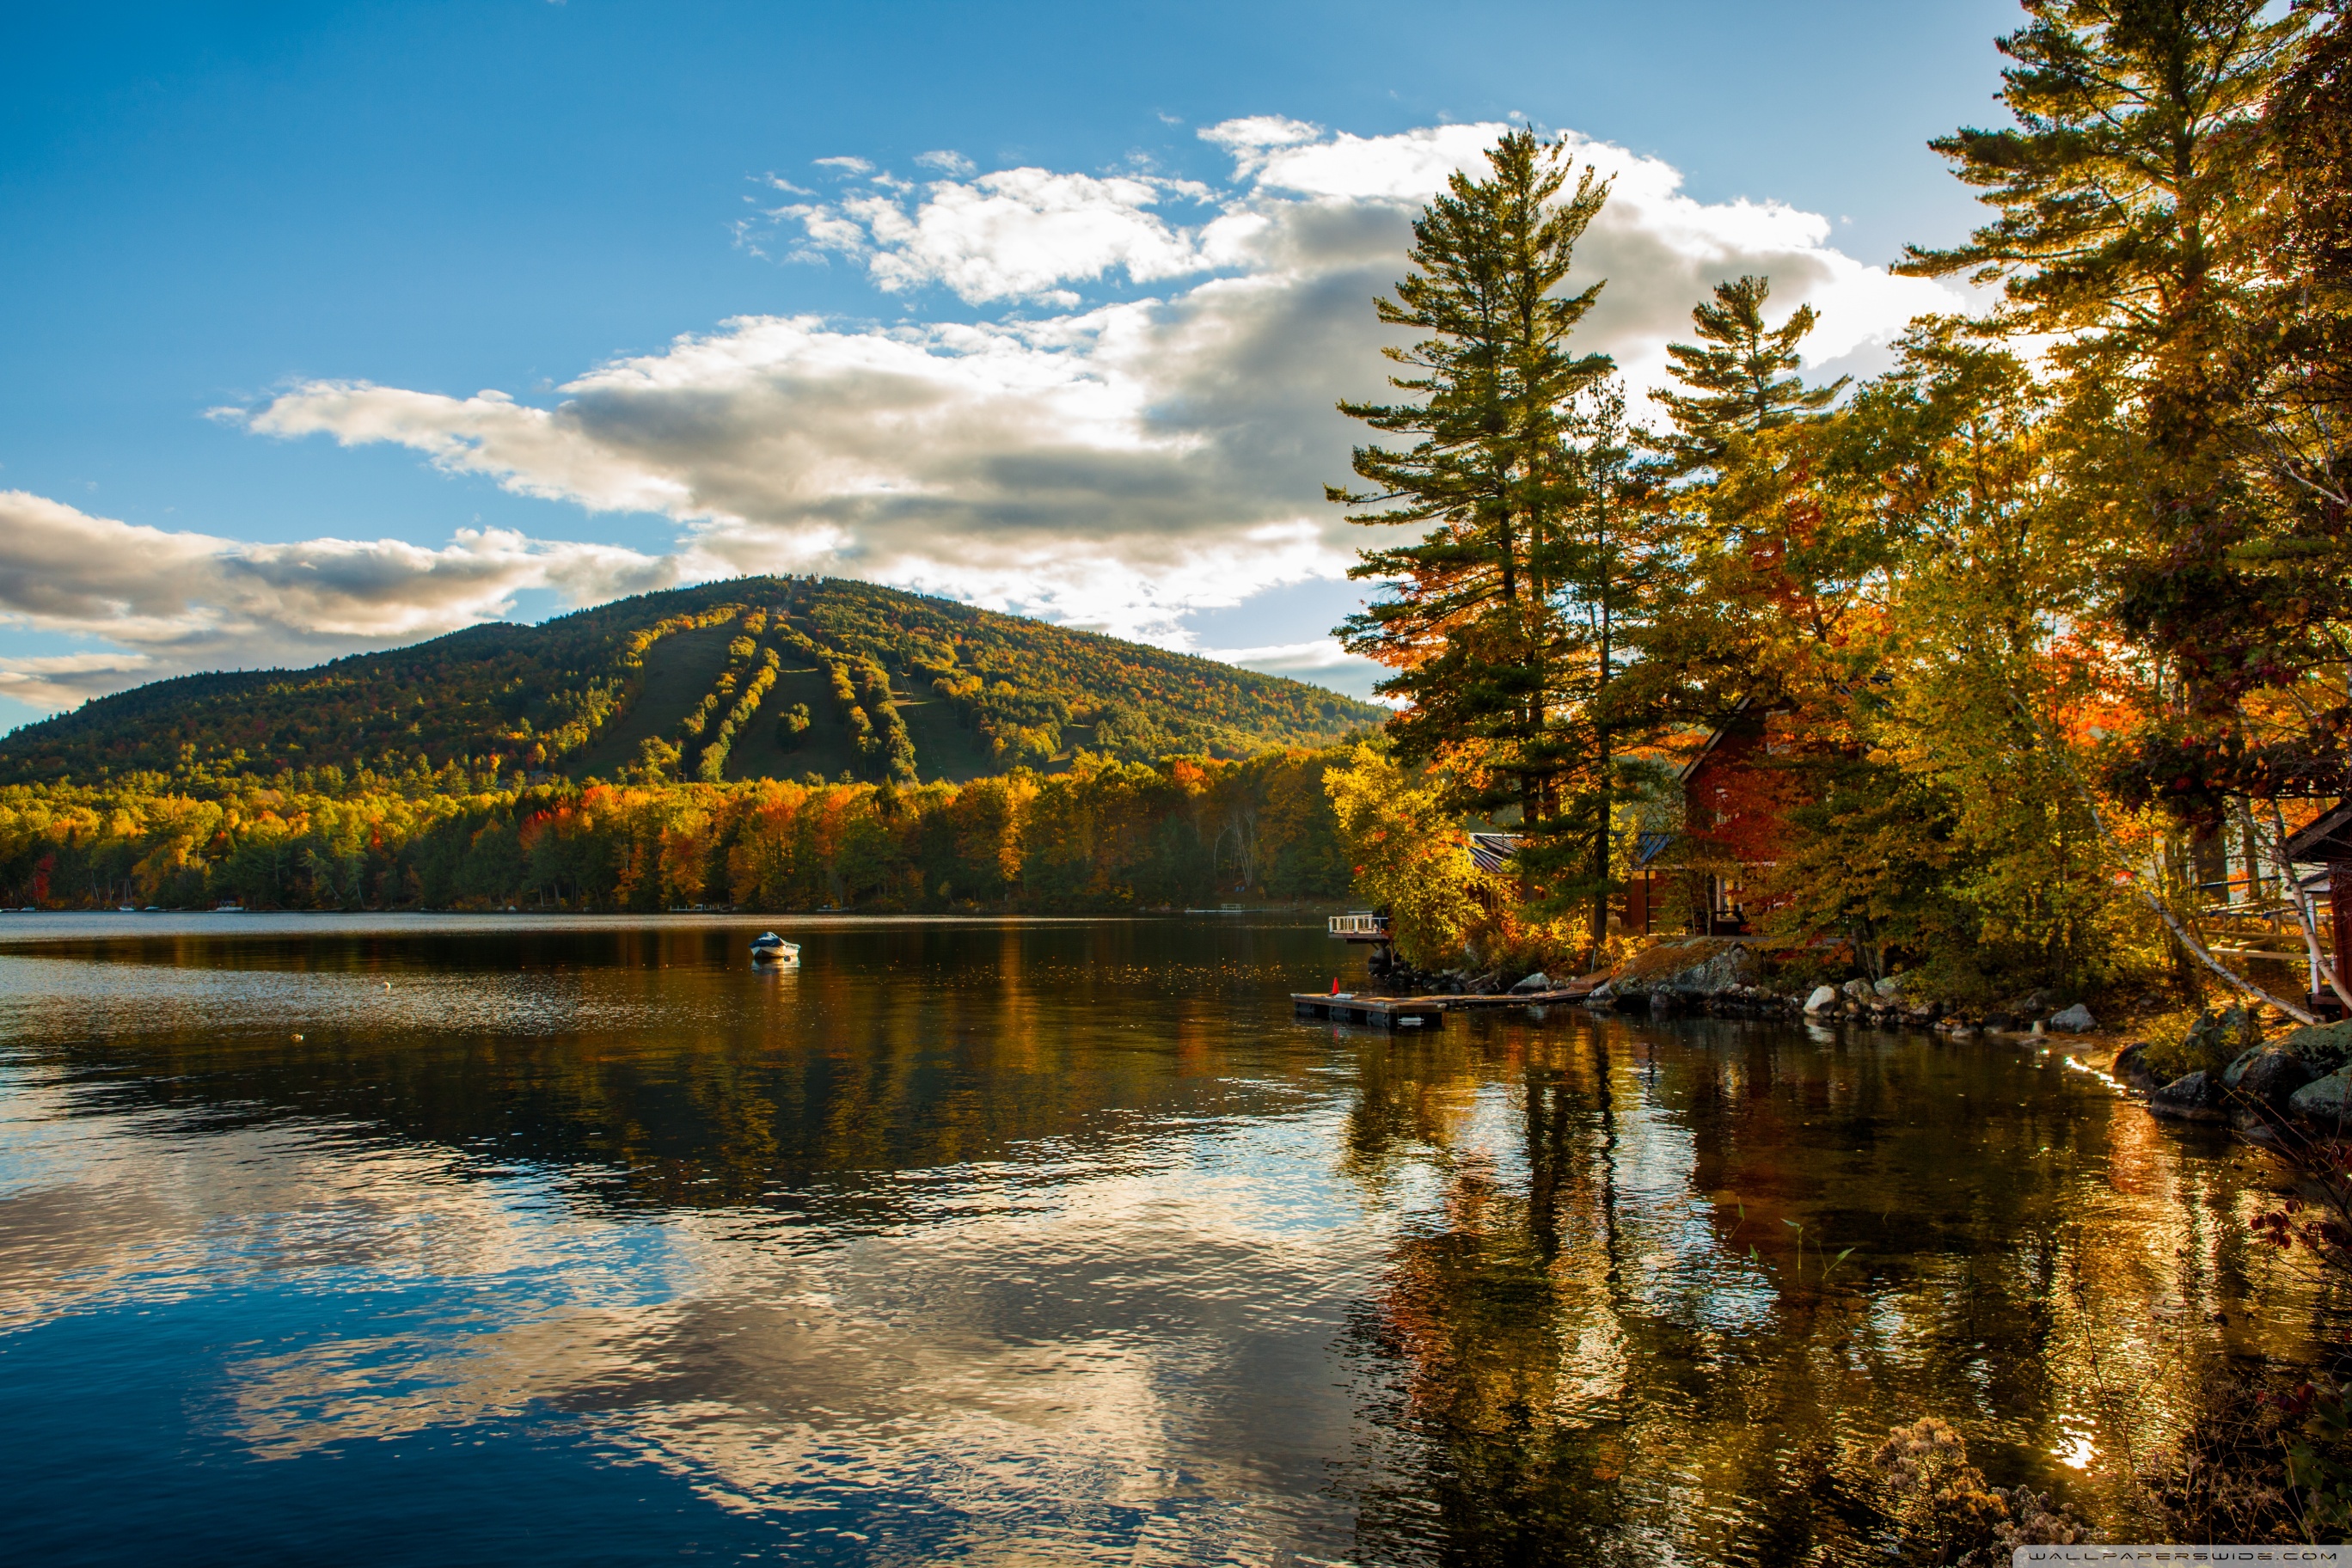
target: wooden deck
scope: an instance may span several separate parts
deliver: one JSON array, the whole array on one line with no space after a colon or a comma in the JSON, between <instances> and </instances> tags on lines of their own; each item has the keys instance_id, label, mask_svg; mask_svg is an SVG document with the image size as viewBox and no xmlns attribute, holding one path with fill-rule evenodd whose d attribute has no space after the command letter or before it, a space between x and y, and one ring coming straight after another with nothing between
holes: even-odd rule
<instances>
[{"instance_id":1,"label":"wooden deck","mask_svg":"<svg viewBox=\"0 0 2352 1568\"><path fill-rule=\"evenodd\" d=\"M1472 995L1385 996L1360 994L1292 994L1295 1011L1300 1015L1376 1027L1442 1026L1447 1012L1562 1004L1580 1000L1591 986L1531 993Z\"/></svg>"},{"instance_id":2,"label":"wooden deck","mask_svg":"<svg viewBox=\"0 0 2352 1568\"><path fill-rule=\"evenodd\" d=\"M1339 1022L1394 1029L1402 1026L1443 1026L1445 998L1423 997L1400 997L1317 994L1292 994L1295 1011L1303 1016L1328 1018Z\"/></svg>"}]
</instances>

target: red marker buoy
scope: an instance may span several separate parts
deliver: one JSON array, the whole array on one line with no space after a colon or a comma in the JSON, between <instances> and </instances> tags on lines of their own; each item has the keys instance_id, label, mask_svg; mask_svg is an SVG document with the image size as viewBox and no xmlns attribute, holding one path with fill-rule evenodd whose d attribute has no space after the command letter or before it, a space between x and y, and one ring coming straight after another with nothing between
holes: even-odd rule
<instances>
[{"instance_id":1,"label":"red marker buoy","mask_svg":"<svg viewBox=\"0 0 2352 1568\"><path fill-rule=\"evenodd\" d=\"M1339 994L1340 986L1339 977L1334 977L1332 981L1329 994L1333 995Z\"/></svg>"}]
</instances>

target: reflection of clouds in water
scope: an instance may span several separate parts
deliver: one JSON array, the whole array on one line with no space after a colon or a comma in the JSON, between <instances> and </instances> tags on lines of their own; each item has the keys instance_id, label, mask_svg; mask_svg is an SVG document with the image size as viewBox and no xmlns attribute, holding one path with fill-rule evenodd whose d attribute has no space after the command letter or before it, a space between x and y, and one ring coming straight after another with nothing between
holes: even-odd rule
<instances>
[{"instance_id":1,"label":"reflection of clouds in water","mask_svg":"<svg viewBox=\"0 0 2352 1568\"><path fill-rule=\"evenodd\" d=\"M1252 1357L1319 1358L1360 1278L1372 1236L1328 1177L1271 1184L1331 1135L1328 1119L1294 1118L1171 1145L1050 1150L1046 1161L902 1173L902 1223L845 1245L810 1245L807 1225L738 1211L674 1214L658 1222L588 1217L545 1174L459 1178L457 1155L297 1126L154 1140L152 1116L79 1115L71 1123L75 1185L20 1186L0 1203L0 1333L56 1315L232 1289L390 1294L431 1279L412 1310L368 1313L365 1331L238 1356L227 1365L217 1414L236 1442L265 1460L560 1411L625 1452L685 1478L712 1501L786 1520L832 1510L858 1513L861 1532L956 1520L952 1551L982 1562L1092 1558L1107 1538L1138 1538L1139 1559L1293 1544L1335 1528L1313 1485L1321 1455L1346 1447L1348 1408L1339 1390L1271 1408L1252 1378ZM32 1084L9 1101L21 1121L64 1126L60 1090Z\"/></svg>"},{"instance_id":2,"label":"reflection of clouds in water","mask_svg":"<svg viewBox=\"0 0 2352 1568\"><path fill-rule=\"evenodd\" d=\"M123 1136L156 1117L80 1117L71 1121L73 1169L52 1146L42 1183L24 1181L12 1159L0 1194L0 1333L19 1331L66 1312L176 1300L230 1288L340 1289L362 1283L381 1289L541 1273L536 1288L551 1298L659 1289L667 1235L659 1228L550 1225L547 1183L537 1175L494 1183L455 1177L449 1154L280 1126L161 1140ZM37 1109L46 1091L16 1089L2 1098L13 1110ZM0 1130L13 1147L19 1129L13 1116Z\"/></svg>"},{"instance_id":3,"label":"reflection of clouds in water","mask_svg":"<svg viewBox=\"0 0 2352 1568\"><path fill-rule=\"evenodd\" d=\"M364 1444L530 1443L552 1431L666 1471L795 1543L856 1530L869 1561L1265 1560L1279 1549L1341 1555L1363 1499L1403 1494L1403 1545L1434 1541L1420 1464L1451 1488L1530 1420L1611 1474L1626 1542L1706 1561L1773 1486L1780 1445L1816 1438L1853 1448L1927 1407L1977 1411L1969 1435L2048 1455L2114 1416L2160 1429L2214 1306L2239 1310L2225 1177L2144 1121L2043 1094L2068 1076L1917 1042L1903 1070L1988 1107L1973 1128L1874 1111L1875 1046L1812 1053L1781 1034L1607 1031L1607 1040L1486 1020L1407 1042L1295 1027L1255 998L1107 1007L1076 983L1127 984L1125 965L988 937L961 967L912 942L792 975L716 972L687 943L565 972L383 975L0 957L0 1029L73 998L72 1034L47 1022L0 1050L0 1336L77 1314L121 1337L123 1366L187 1384L205 1439L305 1477L301 1460ZM1781 1219L1878 1237L1886 1257L1833 1301L1795 1288ZM158 1302L218 1325L219 1363L162 1370L140 1314ZM1471 1435L1454 1450L1444 1427L1388 1428L1376 1394L1396 1377ZM353 1028L347 1043L255 1038L213 1052L226 1029L299 1031L303 997ZM1873 1119L1872 1152L1819 1142L1819 1106ZM1414 1337L1334 1364L1370 1306ZM422 997L446 998L459 1047L435 1053ZM795 1027L698 1032L711 1007ZM551 1016L611 1037L549 1046L535 1022ZM163 1019L153 1040L89 1026L95 1017ZM1192 987L1237 965L1170 964ZM638 1202L608 1204L614 1178L646 1183ZM2048 1279L2081 1278L2092 1311ZM743 997L808 1004L739 1013Z\"/></svg>"}]
</instances>

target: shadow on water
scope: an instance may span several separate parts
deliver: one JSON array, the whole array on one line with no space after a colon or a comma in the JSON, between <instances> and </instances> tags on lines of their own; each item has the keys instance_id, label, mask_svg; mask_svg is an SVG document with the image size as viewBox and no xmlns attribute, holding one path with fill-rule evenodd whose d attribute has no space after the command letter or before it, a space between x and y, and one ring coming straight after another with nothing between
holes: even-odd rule
<instances>
[{"instance_id":1,"label":"shadow on water","mask_svg":"<svg viewBox=\"0 0 2352 1568\"><path fill-rule=\"evenodd\" d=\"M2303 1354L2309 1298L2242 1239L2259 1174L2221 1141L2162 1131L2061 1054L1761 1025L1486 1015L1396 1037L1293 1021L1282 994L1328 977L1332 953L1318 931L1241 922L793 922L802 971L753 972L744 921L87 921L0 926L0 1447L36 1483L18 1539L89 1561L237 1556L259 1541L355 1561L638 1561L653 1553L846 1563L1099 1560L1475 1563L1880 1562L1864 1457L1891 1426L1930 1414L1952 1420L1994 1481L2057 1490L2118 1530L2133 1526L2128 1471L2182 1419L2201 1369L2231 1353ZM127 1499L93 1537L69 1479L96 1469Z\"/></svg>"}]
</instances>

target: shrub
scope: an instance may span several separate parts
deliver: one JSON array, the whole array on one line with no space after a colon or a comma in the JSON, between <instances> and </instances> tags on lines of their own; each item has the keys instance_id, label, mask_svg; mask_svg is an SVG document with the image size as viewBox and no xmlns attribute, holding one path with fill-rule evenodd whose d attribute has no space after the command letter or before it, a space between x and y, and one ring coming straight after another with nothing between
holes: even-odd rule
<instances>
[{"instance_id":1,"label":"shrub","mask_svg":"<svg viewBox=\"0 0 2352 1568\"><path fill-rule=\"evenodd\" d=\"M2190 1072L2204 1071L2216 1078L2240 1055L2263 1044L2259 1018L2250 1008L2232 1007L2220 1013L2203 1012L2179 1035L2161 1034L2151 1043L2144 1059L2160 1082L2168 1082Z\"/></svg>"},{"instance_id":2,"label":"shrub","mask_svg":"<svg viewBox=\"0 0 2352 1568\"><path fill-rule=\"evenodd\" d=\"M1877 1505L1898 1534L1897 1556L1903 1563L1988 1568L2009 1563L2020 1545L2078 1543L2087 1538L2084 1527L2062 1506L2021 1485L2006 1490L1990 1486L1969 1459L1964 1440L1951 1426L1932 1416L1893 1429L1872 1458L1883 1488Z\"/></svg>"}]
</instances>

